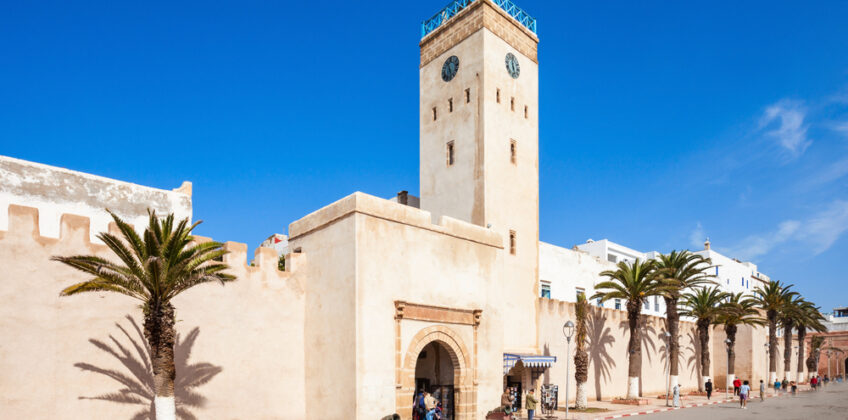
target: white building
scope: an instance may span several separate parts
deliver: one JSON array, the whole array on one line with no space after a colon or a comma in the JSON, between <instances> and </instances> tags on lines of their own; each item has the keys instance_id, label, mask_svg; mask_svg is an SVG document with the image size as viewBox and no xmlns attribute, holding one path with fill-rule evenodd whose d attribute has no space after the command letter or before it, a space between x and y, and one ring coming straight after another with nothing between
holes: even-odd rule
<instances>
[{"instance_id":1,"label":"white building","mask_svg":"<svg viewBox=\"0 0 848 420\"><path fill-rule=\"evenodd\" d=\"M596 241L590 239L585 243L577 245L569 249L546 243L540 241L540 296L549 298L573 302L581 292L590 298L595 292L595 285L607 279L599 274L606 270L615 270L617 262L631 262L637 259L645 260L658 258L658 251L642 252L605 239ZM704 249L694 253L710 259L712 264L709 273L715 276L714 280L723 291L735 293L752 293L758 284L768 282L770 278L758 271L755 264L727 257L711 249L709 240L706 240ZM643 308L642 313L648 315L665 316L665 301L660 296L651 296ZM594 305L615 309L624 310L625 302L615 299L602 303L593 300Z\"/></svg>"},{"instance_id":2,"label":"white building","mask_svg":"<svg viewBox=\"0 0 848 420\"><path fill-rule=\"evenodd\" d=\"M841 307L839 308L834 308L833 313L826 314L826 319L823 323L826 328L828 332L841 331L848 331L848 307Z\"/></svg>"}]
</instances>

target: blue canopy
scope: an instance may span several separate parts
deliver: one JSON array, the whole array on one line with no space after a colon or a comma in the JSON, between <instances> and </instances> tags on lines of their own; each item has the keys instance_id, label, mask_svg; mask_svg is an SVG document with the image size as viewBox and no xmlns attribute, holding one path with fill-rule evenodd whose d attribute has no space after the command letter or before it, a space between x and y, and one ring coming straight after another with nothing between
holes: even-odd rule
<instances>
[{"instance_id":1,"label":"blue canopy","mask_svg":"<svg viewBox=\"0 0 848 420\"><path fill-rule=\"evenodd\" d=\"M552 366L556 361L556 356L525 355L519 354L504 353L503 357L504 367L504 374L508 374L510 369L515 366L518 361L521 361L524 366L534 368L547 368Z\"/></svg>"}]
</instances>

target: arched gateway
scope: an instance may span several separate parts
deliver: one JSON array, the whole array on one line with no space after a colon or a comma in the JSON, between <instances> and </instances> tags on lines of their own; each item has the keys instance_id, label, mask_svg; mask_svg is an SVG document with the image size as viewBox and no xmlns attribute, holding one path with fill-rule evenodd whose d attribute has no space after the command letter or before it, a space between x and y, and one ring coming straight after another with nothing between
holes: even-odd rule
<instances>
[{"instance_id":1,"label":"arched gateway","mask_svg":"<svg viewBox=\"0 0 848 420\"><path fill-rule=\"evenodd\" d=\"M414 336L407 348L403 365L401 385L397 393L397 409L402 418L407 419L412 418L413 397L416 392L416 370L418 374L418 385L421 386L424 379L427 387L436 387L439 391L453 393L444 399L452 402L452 407L446 407L455 413L450 419L465 420L473 419L476 397L473 386L470 355L460 336L449 327L442 325L435 325L423 329ZM449 386L443 383L429 383L426 377L431 368L439 372L436 376L448 379L441 382L449 382ZM440 360L440 355L446 356L450 361ZM449 367L453 373L443 371Z\"/></svg>"}]
</instances>

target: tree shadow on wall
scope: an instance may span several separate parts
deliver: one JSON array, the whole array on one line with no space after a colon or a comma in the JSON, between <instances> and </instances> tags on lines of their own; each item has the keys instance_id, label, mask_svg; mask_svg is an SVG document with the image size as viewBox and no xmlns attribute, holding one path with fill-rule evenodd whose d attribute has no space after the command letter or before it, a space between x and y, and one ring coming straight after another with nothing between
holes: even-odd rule
<instances>
[{"instance_id":1,"label":"tree shadow on wall","mask_svg":"<svg viewBox=\"0 0 848 420\"><path fill-rule=\"evenodd\" d=\"M88 339L98 349L112 356L122 364L124 369L108 369L81 362L74 365L84 371L100 374L115 380L121 388L116 391L91 397L79 396L80 399L102 400L116 403L142 406L140 410L132 416L130 420L155 420L153 378L148 346L141 330L135 321L128 314L126 317L135 333L135 338L119 323L115 324L126 340L120 340L109 334L110 344L94 339ZM189 364L191 351L199 334L199 328L195 327L183 340L179 334L176 336L175 353L176 378L174 386L177 417L184 420L194 420L198 418L188 409L203 407L207 399L195 391L197 388L207 383L222 371L221 367L206 363ZM126 346L127 340L133 350Z\"/></svg>"},{"instance_id":2,"label":"tree shadow on wall","mask_svg":"<svg viewBox=\"0 0 848 420\"><path fill-rule=\"evenodd\" d=\"M649 364L652 362L652 354L656 352L656 346L653 337L657 335L656 329L646 321L648 320L644 315L640 317L639 326L641 333L641 354L646 356ZM627 332L629 335L629 321L625 319L619 323L619 327L623 332ZM642 372L640 369L639 376L639 396L643 396L643 389ZM644 358L640 366L644 368Z\"/></svg>"},{"instance_id":3,"label":"tree shadow on wall","mask_svg":"<svg viewBox=\"0 0 848 420\"><path fill-rule=\"evenodd\" d=\"M695 374L691 375L698 379L698 390L702 392L704 383L701 373L702 371L700 353L700 342L698 339L694 330L690 330L687 335L689 342L688 346L681 348L691 354L686 360L687 362L687 369Z\"/></svg>"},{"instance_id":4,"label":"tree shadow on wall","mask_svg":"<svg viewBox=\"0 0 848 420\"><path fill-rule=\"evenodd\" d=\"M608 382L611 377L610 371L616 364L614 358L609 354L608 349L612 347L615 342L615 338L611 333L611 328L606 325L607 318L603 315L601 310L592 308L591 315L587 321L587 341L586 346L589 356L589 360L594 372L595 390L596 401L601 401L602 397L602 393L601 388L602 382Z\"/></svg>"}]
</instances>

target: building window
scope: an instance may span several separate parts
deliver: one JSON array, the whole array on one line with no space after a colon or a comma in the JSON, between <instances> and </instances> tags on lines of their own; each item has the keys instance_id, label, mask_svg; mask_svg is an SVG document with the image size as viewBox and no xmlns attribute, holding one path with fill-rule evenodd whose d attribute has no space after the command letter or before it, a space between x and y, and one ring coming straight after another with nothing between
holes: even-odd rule
<instances>
[{"instance_id":1,"label":"building window","mask_svg":"<svg viewBox=\"0 0 848 420\"><path fill-rule=\"evenodd\" d=\"M515 255L516 253L516 233L514 230L510 230L509 233L509 244L510 254Z\"/></svg>"},{"instance_id":2,"label":"building window","mask_svg":"<svg viewBox=\"0 0 848 420\"><path fill-rule=\"evenodd\" d=\"M500 89L497 89L496 92L496 101L497 103L501 103L501 101L500 97L501 97L500 93Z\"/></svg>"},{"instance_id":3,"label":"building window","mask_svg":"<svg viewBox=\"0 0 848 420\"><path fill-rule=\"evenodd\" d=\"M648 300L646 298L644 304L644 309L646 310L650 310L650 304Z\"/></svg>"},{"instance_id":4,"label":"building window","mask_svg":"<svg viewBox=\"0 0 848 420\"><path fill-rule=\"evenodd\" d=\"M515 112L515 99L516 98L512 97L510 103L511 111Z\"/></svg>"},{"instance_id":5,"label":"building window","mask_svg":"<svg viewBox=\"0 0 848 420\"><path fill-rule=\"evenodd\" d=\"M654 296L654 310L655 312L659 312L660 310L659 302L659 298L658 296Z\"/></svg>"},{"instance_id":6,"label":"building window","mask_svg":"<svg viewBox=\"0 0 848 420\"><path fill-rule=\"evenodd\" d=\"M465 95L466 103L470 103L471 101L471 90L472 89L469 88L465 89Z\"/></svg>"},{"instance_id":7,"label":"building window","mask_svg":"<svg viewBox=\"0 0 848 420\"><path fill-rule=\"evenodd\" d=\"M603 302L601 298L597 298L597 306L599 307L603 307Z\"/></svg>"},{"instance_id":8,"label":"building window","mask_svg":"<svg viewBox=\"0 0 848 420\"><path fill-rule=\"evenodd\" d=\"M585 289L583 288L576 288L576 295L575 300L579 298L580 296L584 296L585 298Z\"/></svg>"},{"instance_id":9,"label":"building window","mask_svg":"<svg viewBox=\"0 0 848 420\"><path fill-rule=\"evenodd\" d=\"M516 164L517 156L517 144L515 140L510 140L510 160L512 164Z\"/></svg>"},{"instance_id":10,"label":"building window","mask_svg":"<svg viewBox=\"0 0 848 420\"><path fill-rule=\"evenodd\" d=\"M453 112L453 100L451 97L448 101L449 108L449 112Z\"/></svg>"},{"instance_id":11,"label":"building window","mask_svg":"<svg viewBox=\"0 0 848 420\"><path fill-rule=\"evenodd\" d=\"M452 166L454 163L454 141L451 141L447 143L446 152L446 160L447 166Z\"/></svg>"},{"instance_id":12,"label":"building window","mask_svg":"<svg viewBox=\"0 0 848 420\"><path fill-rule=\"evenodd\" d=\"M524 109L524 117L525 119L529 118L529 111L528 106L525 106Z\"/></svg>"},{"instance_id":13,"label":"building window","mask_svg":"<svg viewBox=\"0 0 848 420\"><path fill-rule=\"evenodd\" d=\"M608 254L607 257L608 261L614 263L618 262L617 261L617 257L616 256L612 254Z\"/></svg>"},{"instance_id":14,"label":"building window","mask_svg":"<svg viewBox=\"0 0 848 420\"><path fill-rule=\"evenodd\" d=\"M617 310L621 310L621 300L619 299L615 299L614 302L614 308Z\"/></svg>"},{"instance_id":15,"label":"building window","mask_svg":"<svg viewBox=\"0 0 848 420\"><path fill-rule=\"evenodd\" d=\"M542 282L541 287L541 297L544 298L551 298L551 288L550 283L544 282Z\"/></svg>"},{"instance_id":16,"label":"building window","mask_svg":"<svg viewBox=\"0 0 848 420\"><path fill-rule=\"evenodd\" d=\"M437 108L435 107L432 108L433 121L436 121L437 119Z\"/></svg>"}]
</instances>

